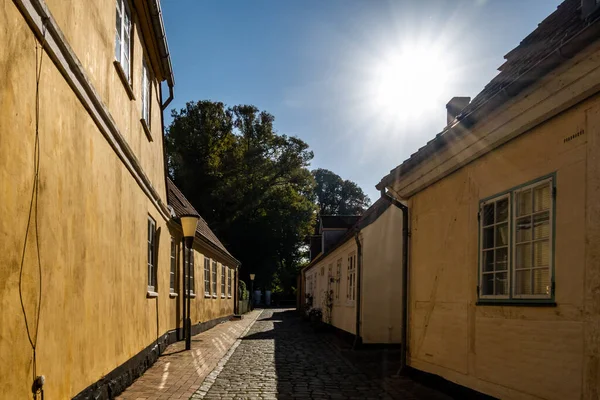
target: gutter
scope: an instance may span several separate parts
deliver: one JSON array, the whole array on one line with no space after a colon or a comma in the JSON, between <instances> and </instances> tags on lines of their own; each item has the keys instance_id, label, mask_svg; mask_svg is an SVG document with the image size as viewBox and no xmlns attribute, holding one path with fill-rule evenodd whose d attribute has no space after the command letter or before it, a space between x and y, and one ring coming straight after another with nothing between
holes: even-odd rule
<instances>
[{"instance_id":1,"label":"gutter","mask_svg":"<svg viewBox=\"0 0 600 400\"><path fill-rule=\"evenodd\" d=\"M361 305L361 286L362 264L362 244L359 237L360 232L361 231L357 229L354 236L357 246L357 268L356 275L357 273L356 292L356 324L355 329L356 333L353 348L354 349L362 343L362 339L360 335L360 331Z\"/></svg>"},{"instance_id":2,"label":"gutter","mask_svg":"<svg viewBox=\"0 0 600 400\"><path fill-rule=\"evenodd\" d=\"M402 303L402 328L401 335L400 374L404 374L407 369L407 351L408 345L407 341L408 331L408 259L409 231L408 227L409 221L409 208L395 198L386 193L385 187L381 191L381 197L391 203L402 211L402 272L402 287L401 291Z\"/></svg>"},{"instance_id":3,"label":"gutter","mask_svg":"<svg viewBox=\"0 0 600 400\"><path fill-rule=\"evenodd\" d=\"M166 108L174 98L174 77L166 35L161 8L159 0L150 0L148 3L153 30L155 35L158 40L157 41L161 65L163 70L166 75L166 79L169 89L169 96L161 106L162 111L166 109Z\"/></svg>"}]
</instances>

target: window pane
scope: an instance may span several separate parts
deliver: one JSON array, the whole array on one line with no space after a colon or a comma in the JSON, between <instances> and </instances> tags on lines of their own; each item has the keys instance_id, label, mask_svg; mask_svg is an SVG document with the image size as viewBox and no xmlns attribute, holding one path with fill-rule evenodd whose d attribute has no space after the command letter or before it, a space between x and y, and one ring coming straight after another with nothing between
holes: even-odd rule
<instances>
[{"instance_id":1,"label":"window pane","mask_svg":"<svg viewBox=\"0 0 600 400\"><path fill-rule=\"evenodd\" d=\"M508 206L509 202L508 199L504 199L499 201L496 203L496 222L500 222L507 221L508 219Z\"/></svg>"},{"instance_id":2,"label":"window pane","mask_svg":"<svg viewBox=\"0 0 600 400\"><path fill-rule=\"evenodd\" d=\"M546 183L541 186L534 188L534 211L550 210L551 197L550 188L549 183Z\"/></svg>"},{"instance_id":3,"label":"window pane","mask_svg":"<svg viewBox=\"0 0 600 400\"><path fill-rule=\"evenodd\" d=\"M516 242L518 243L531 240L531 217L525 217L523 218L517 219L516 224Z\"/></svg>"},{"instance_id":4,"label":"window pane","mask_svg":"<svg viewBox=\"0 0 600 400\"><path fill-rule=\"evenodd\" d=\"M493 248L494 246L494 227L490 227L488 228L484 228L483 233L482 249L486 249Z\"/></svg>"},{"instance_id":5,"label":"window pane","mask_svg":"<svg viewBox=\"0 0 600 400\"><path fill-rule=\"evenodd\" d=\"M483 271L486 272L492 272L494 268L494 259L493 261L494 254L494 250L488 250L483 252Z\"/></svg>"},{"instance_id":6,"label":"window pane","mask_svg":"<svg viewBox=\"0 0 600 400\"><path fill-rule=\"evenodd\" d=\"M550 288L549 269L545 268L541 269L537 269L533 270L533 294L542 295L550 295Z\"/></svg>"},{"instance_id":7,"label":"window pane","mask_svg":"<svg viewBox=\"0 0 600 400\"><path fill-rule=\"evenodd\" d=\"M534 226L533 235L534 239L548 238L550 234L550 217L549 212L544 212L533 216Z\"/></svg>"},{"instance_id":8,"label":"window pane","mask_svg":"<svg viewBox=\"0 0 600 400\"><path fill-rule=\"evenodd\" d=\"M524 191L517 193L517 216L528 215L526 214L531 214L531 209L532 197L531 190L529 189Z\"/></svg>"},{"instance_id":9,"label":"window pane","mask_svg":"<svg viewBox=\"0 0 600 400\"><path fill-rule=\"evenodd\" d=\"M507 271L508 269L508 248L506 247L504 248L500 248L495 250L496 258L496 271Z\"/></svg>"},{"instance_id":10,"label":"window pane","mask_svg":"<svg viewBox=\"0 0 600 400\"><path fill-rule=\"evenodd\" d=\"M549 241L545 240L546 241L534 242L534 267L549 266Z\"/></svg>"},{"instance_id":11,"label":"window pane","mask_svg":"<svg viewBox=\"0 0 600 400\"><path fill-rule=\"evenodd\" d=\"M494 203L490 203L490 204L485 205L483 209L483 223L485 227L494 223Z\"/></svg>"},{"instance_id":12,"label":"window pane","mask_svg":"<svg viewBox=\"0 0 600 400\"><path fill-rule=\"evenodd\" d=\"M531 270L527 269L528 270L517 270L515 274L516 275L515 292L516 295L531 295Z\"/></svg>"},{"instance_id":13,"label":"window pane","mask_svg":"<svg viewBox=\"0 0 600 400\"><path fill-rule=\"evenodd\" d=\"M531 243L526 243L524 244L520 244L516 246L516 264L515 268L530 268L532 259L531 248Z\"/></svg>"},{"instance_id":14,"label":"window pane","mask_svg":"<svg viewBox=\"0 0 600 400\"><path fill-rule=\"evenodd\" d=\"M501 246L506 246L508 243L508 223L503 223L501 224L496 226L496 230L495 243L496 247Z\"/></svg>"},{"instance_id":15,"label":"window pane","mask_svg":"<svg viewBox=\"0 0 600 400\"><path fill-rule=\"evenodd\" d=\"M494 276L493 272L488 274L483 274L482 277L482 283L481 294L484 295L493 295L494 293Z\"/></svg>"},{"instance_id":16,"label":"window pane","mask_svg":"<svg viewBox=\"0 0 600 400\"><path fill-rule=\"evenodd\" d=\"M503 272L501 273L496 273L495 276L495 294L498 295L507 295L508 293L508 274L507 272Z\"/></svg>"}]
</instances>

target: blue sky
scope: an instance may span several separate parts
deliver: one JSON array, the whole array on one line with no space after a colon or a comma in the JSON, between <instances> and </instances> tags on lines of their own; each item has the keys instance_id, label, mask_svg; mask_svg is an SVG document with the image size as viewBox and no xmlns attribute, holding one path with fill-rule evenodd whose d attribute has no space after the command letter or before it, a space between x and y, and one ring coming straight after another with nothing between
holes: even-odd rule
<instances>
[{"instance_id":1,"label":"blue sky","mask_svg":"<svg viewBox=\"0 0 600 400\"><path fill-rule=\"evenodd\" d=\"M384 175L442 130L446 121L445 103L453 96L475 96L497 72L505 54L515 46L560 4L558 0L267 0L161 0L175 76L175 99L168 108L180 109L187 101L209 99L229 104L252 104L275 115L275 127L279 133L298 136L308 143L315 155L311 166L330 169L344 178L357 182L374 201L379 197L374 187ZM164 117L167 125L171 119L169 110Z\"/></svg>"}]
</instances>

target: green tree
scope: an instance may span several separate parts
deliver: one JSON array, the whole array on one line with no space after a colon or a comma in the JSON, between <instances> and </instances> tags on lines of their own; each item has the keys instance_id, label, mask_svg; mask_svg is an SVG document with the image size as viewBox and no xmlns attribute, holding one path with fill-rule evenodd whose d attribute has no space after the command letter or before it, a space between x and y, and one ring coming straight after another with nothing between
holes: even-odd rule
<instances>
[{"instance_id":1,"label":"green tree","mask_svg":"<svg viewBox=\"0 0 600 400\"><path fill-rule=\"evenodd\" d=\"M317 169L312 171L316 183L315 188L315 195L320 214L325 215L361 215L370 205L370 199L355 182L344 180L338 175L331 171L324 169Z\"/></svg>"},{"instance_id":2,"label":"green tree","mask_svg":"<svg viewBox=\"0 0 600 400\"><path fill-rule=\"evenodd\" d=\"M172 112L173 121L167 131L166 139L167 163L171 178L202 215L233 255L240 259L245 277L251 272L256 273L258 287L272 286L275 276L288 276L290 271L295 271L301 259L302 240L310 231L315 212L313 198L314 180L307 167L313 156L306 143L299 139L276 133L273 126L273 116L250 105L227 107L221 102L200 101L187 103L185 108Z\"/></svg>"}]
</instances>

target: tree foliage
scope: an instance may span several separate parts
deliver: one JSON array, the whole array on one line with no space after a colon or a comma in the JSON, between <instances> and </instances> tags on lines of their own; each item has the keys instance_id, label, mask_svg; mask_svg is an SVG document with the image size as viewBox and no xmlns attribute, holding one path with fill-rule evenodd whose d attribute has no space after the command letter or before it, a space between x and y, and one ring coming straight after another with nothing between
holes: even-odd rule
<instances>
[{"instance_id":1,"label":"tree foliage","mask_svg":"<svg viewBox=\"0 0 600 400\"><path fill-rule=\"evenodd\" d=\"M312 171L316 183L315 188L315 195L320 214L325 215L361 215L370 205L370 199L356 183L348 180L344 180L338 175L331 171L324 169L317 169Z\"/></svg>"},{"instance_id":2,"label":"tree foliage","mask_svg":"<svg viewBox=\"0 0 600 400\"><path fill-rule=\"evenodd\" d=\"M279 134L273 128L274 116L249 105L227 107L221 102L199 101L187 103L182 110L172 112L173 121L168 129L165 141L169 174L175 183L198 210L224 244L241 262L245 277L251 272L256 273L258 286L269 286L277 275L284 286L291 286L294 281L286 279L294 275L302 256L303 238L310 233L315 211L313 199L314 180L307 166L313 156L306 143L297 138Z\"/></svg>"}]
</instances>

